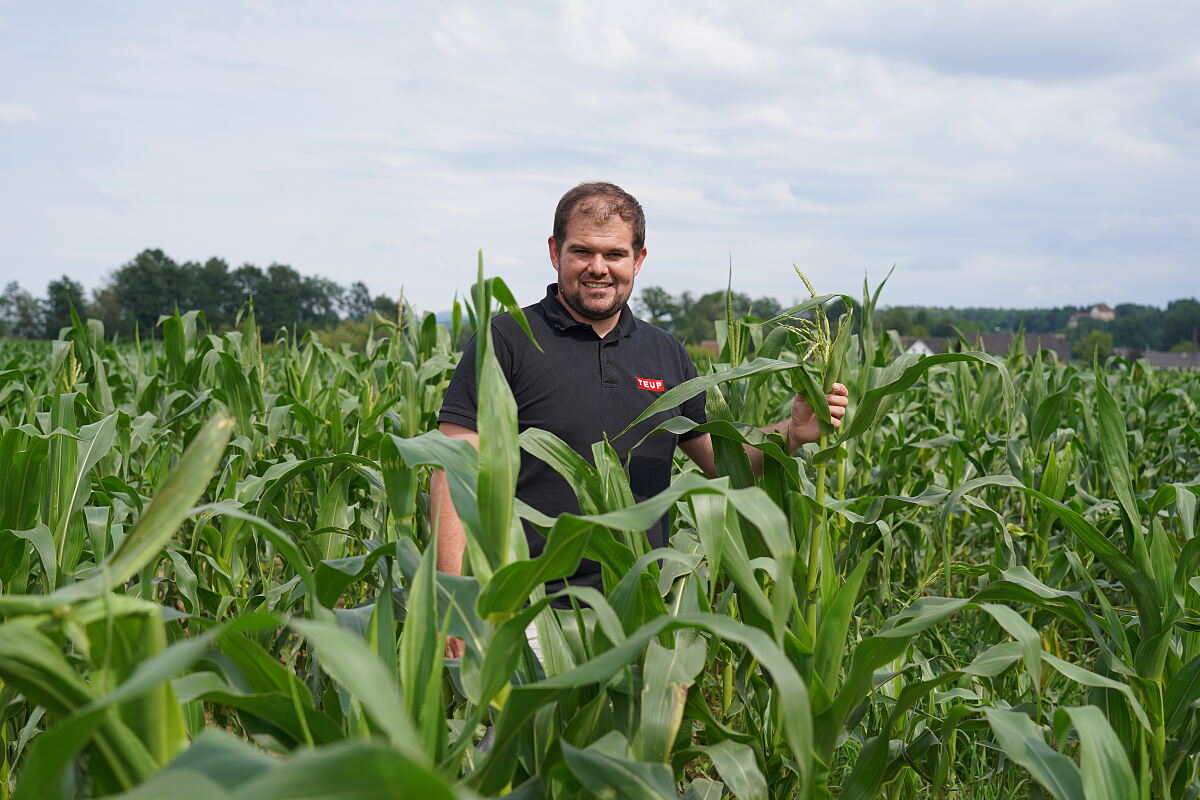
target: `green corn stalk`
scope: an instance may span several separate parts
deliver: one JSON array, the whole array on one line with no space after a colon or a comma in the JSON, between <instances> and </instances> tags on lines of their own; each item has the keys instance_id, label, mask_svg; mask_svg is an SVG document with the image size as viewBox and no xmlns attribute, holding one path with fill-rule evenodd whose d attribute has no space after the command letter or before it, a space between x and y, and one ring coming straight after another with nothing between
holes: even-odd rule
<instances>
[{"instance_id":1,"label":"green corn stalk","mask_svg":"<svg viewBox=\"0 0 1200 800\"><path fill-rule=\"evenodd\" d=\"M826 451L831 428L828 406L824 397L842 374L847 334L853 314L852 306L847 303L845 314L839 319L837 330L833 334L823 303L813 307L813 319L797 318L783 326L795 336L797 355L801 362L811 361L820 380L814 389L806 371L793 386L801 393L817 415L821 427L818 444L819 451ZM810 631L817 630L817 612L816 593L823 553L827 559L826 570L833 564L828 559L829 551L837 542L830 541L825 506L827 479L827 462L817 463L815 485L817 513L810 533L805 585L804 604L807 624ZM809 293L811 299L817 299L817 293L804 273L793 266ZM798 377L804 368L800 367L796 373Z\"/></svg>"}]
</instances>

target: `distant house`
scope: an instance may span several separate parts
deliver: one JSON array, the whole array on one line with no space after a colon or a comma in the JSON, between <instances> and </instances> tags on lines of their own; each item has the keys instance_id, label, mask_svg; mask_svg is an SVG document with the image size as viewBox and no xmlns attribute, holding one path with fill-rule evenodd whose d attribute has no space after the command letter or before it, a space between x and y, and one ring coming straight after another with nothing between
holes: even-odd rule
<instances>
[{"instance_id":1,"label":"distant house","mask_svg":"<svg viewBox=\"0 0 1200 800\"><path fill-rule=\"evenodd\" d=\"M1077 312L1072 315L1068 322L1068 327L1077 327L1080 320L1089 318L1098 320L1104 322L1112 322L1115 318L1115 310L1106 304L1102 303L1094 306L1088 311L1084 312Z\"/></svg>"},{"instance_id":2,"label":"distant house","mask_svg":"<svg viewBox=\"0 0 1200 800\"><path fill-rule=\"evenodd\" d=\"M1054 353L1058 360L1065 361L1071 359L1070 348L1065 334L1051 333L1024 333L1025 352L1031 356L1042 350L1048 350ZM976 347L992 354L1008 353L1012 348L1015 335L1007 333L977 333L968 335L968 340L973 342Z\"/></svg>"},{"instance_id":3,"label":"distant house","mask_svg":"<svg viewBox=\"0 0 1200 800\"><path fill-rule=\"evenodd\" d=\"M1065 334L1049 333L1038 334L1026 333L1024 337L1025 352L1031 356L1042 350L1050 350L1060 362L1070 359L1070 351ZM900 337L905 347L904 352L922 355L930 355L958 350L958 339L950 337ZM1012 348L1015 335L1010 333L972 333L966 335L967 341L975 348L993 354L1007 354Z\"/></svg>"},{"instance_id":4,"label":"distant house","mask_svg":"<svg viewBox=\"0 0 1200 800\"><path fill-rule=\"evenodd\" d=\"M927 336L925 337L901 337L901 341L906 345L905 354L932 355L947 352L952 340L948 337L939 337Z\"/></svg>"},{"instance_id":5,"label":"distant house","mask_svg":"<svg viewBox=\"0 0 1200 800\"><path fill-rule=\"evenodd\" d=\"M1145 359L1153 368L1164 369L1191 370L1200 369L1200 352L1177 352L1155 351L1143 351L1138 358ZM1137 353L1131 353L1129 348L1118 347L1113 349L1114 354L1127 359Z\"/></svg>"}]
</instances>

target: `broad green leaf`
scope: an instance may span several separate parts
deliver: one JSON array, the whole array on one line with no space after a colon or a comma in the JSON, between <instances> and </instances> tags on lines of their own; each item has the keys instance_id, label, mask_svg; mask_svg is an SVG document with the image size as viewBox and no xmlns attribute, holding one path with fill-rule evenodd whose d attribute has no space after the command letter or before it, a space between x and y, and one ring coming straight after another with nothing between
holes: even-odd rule
<instances>
[{"instance_id":1,"label":"broad green leaf","mask_svg":"<svg viewBox=\"0 0 1200 800\"><path fill-rule=\"evenodd\" d=\"M467 530L474 532L480 531L479 505L476 483L479 467L479 453L468 440L448 437L435 430L411 439L404 439L393 436L392 440L402 459L411 467L422 465L432 465L444 470L455 509Z\"/></svg>"},{"instance_id":2,"label":"broad green leaf","mask_svg":"<svg viewBox=\"0 0 1200 800\"><path fill-rule=\"evenodd\" d=\"M1103 676L1047 653L1043 652L1042 659L1065 677L1082 685L1114 690L1124 696L1130 707L1131 712L1146 731L1150 732L1153 727L1148 716L1130 686Z\"/></svg>"},{"instance_id":3,"label":"broad green leaf","mask_svg":"<svg viewBox=\"0 0 1200 800\"><path fill-rule=\"evenodd\" d=\"M640 721L637 738L634 743L634 752L640 760L668 762L673 744L683 722L685 707L689 688L705 664L706 649L703 640L686 641L681 637L674 648L666 649L656 641L649 642L642 672L643 678Z\"/></svg>"},{"instance_id":4,"label":"broad green leaf","mask_svg":"<svg viewBox=\"0 0 1200 800\"><path fill-rule=\"evenodd\" d=\"M535 589L548 581L572 575L580 562L593 526L583 519L563 514L555 523L547 539L543 552L535 558L506 565L495 574L480 593L477 605L479 615L495 623L501 621L517 611Z\"/></svg>"},{"instance_id":5,"label":"broad green leaf","mask_svg":"<svg viewBox=\"0 0 1200 800\"><path fill-rule=\"evenodd\" d=\"M695 778L689 785L683 796L683 800L721 800L724 787L722 783L713 781L703 778Z\"/></svg>"},{"instance_id":6,"label":"broad green leaf","mask_svg":"<svg viewBox=\"0 0 1200 800\"><path fill-rule=\"evenodd\" d=\"M860 587L871 560L865 555L836 593L833 603L822 610L814 643L813 672L830 693L834 690L842 660L846 650L846 639L852 615L859 596Z\"/></svg>"},{"instance_id":7,"label":"broad green leaf","mask_svg":"<svg viewBox=\"0 0 1200 800\"><path fill-rule=\"evenodd\" d=\"M1063 522L1125 585L1132 595L1138 610L1141 622L1149 635L1154 636L1161 628L1161 614L1155 589L1142 571L1101 532L1076 511L1036 490L1026 486L1012 475L995 475L968 481L953 492L947 502L952 506L957 497L986 485L1008 486L1040 501L1046 509Z\"/></svg>"},{"instance_id":8,"label":"broad green leaf","mask_svg":"<svg viewBox=\"0 0 1200 800\"><path fill-rule=\"evenodd\" d=\"M565 742L561 745L564 757L574 776L591 792L599 796L635 800L660 800L677 797L671 771L667 765L635 761L631 758L607 753L595 747L578 749Z\"/></svg>"},{"instance_id":9,"label":"broad green leaf","mask_svg":"<svg viewBox=\"0 0 1200 800\"><path fill-rule=\"evenodd\" d=\"M52 690L64 705L58 713L71 712L69 716L37 740L27 756L19 787L19 798L56 798L63 783L63 772L90 736L123 787L128 790L144 780L156 766L152 756L113 712L115 705L127 702L153 690L197 661L218 638L233 633L258 630L276 624L276 619L267 615L248 615L228 625L219 626L199 636L179 642L146 661L117 689L102 697L91 696L63 661L57 664L46 649L47 640L28 637L15 622L0 626L0 648L7 640L6 635L16 635L25 649L26 664L40 663L45 673L44 680L58 683ZM20 680L21 672L10 677L5 672L11 661L0 661L0 672L7 679ZM157 610L148 604L139 602L143 611L157 617ZM26 683L26 691L41 691L38 687Z\"/></svg>"},{"instance_id":10,"label":"broad green leaf","mask_svg":"<svg viewBox=\"0 0 1200 800\"><path fill-rule=\"evenodd\" d=\"M527 428L520 433L519 440L522 449L550 466L567 480L575 492L584 513L598 513L602 507L603 490L599 483L595 468L576 451L552 433L536 428Z\"/></svg>"},{"instance_id":11,"label":"broad green leaf","mask_svg":"<svg viewBox=\"0 0 1200 800\"><path fill-rule=\"evenodd\" d=\"M230 792L257 775L279 765L279 761L250 744L218 728L208 728L201 732L187 749L149 780L130 792L115 796L117 800L149 800L179 794L188 798L223 800Z\"/></svg>"},{"instance_id":12,"label":"broad green leaf","mask_svg":"<svg viewBox=\"0 0 1200 800\"><path fill-rule=\"evenodd\" d=\"M1031 443L1035 451L1040 451L1043 444L1049 435L1061 425L1077 396L1071 385L1048 396L1039 403L1031 418L1030 425Z\"/></svg>"},{"instance_id":13,"label":"broad green leaf","mask_svg":"<svg viewBox=\"0 0 1200 800\"><path fill-rule=\"evenodd\" d=\"M947 671L930 679L915 682L905 685L890 712L886 723L878 733L867 740L848 779L843 783L843 797L847 800L868 800L877 796L884 783L896 777L894 771L888 769L891 758L891 743L893 734L900 722L914 705L925 698L935 689L962 676L958 671Z\"/></svg>"},{"instance_id":14,"label":"broad green leaf","mask_svg":"<svg viewBox=\"0 0 1200 800\"><path fill-rule=\"evenodd\" d=\"M54 541L51 531L44 525L38 525L32 529L24 531L5 530L0 532L0 541L10 538L30 543L37 554L43 570L49 577L48 583L51 588L56 584L57 566ZM11 565L15 570L20 561L18 556ZM19 549L24 552L24 545Z\"/></svg>"},{"instance_id":15,"label":"broad green leaf","mask_svg":"<svg viewBox=\"0 0 1200 800\"><path fill-rule=\"evenodd\" d=\"M157 491L152 501L136 524L109 559L98 568L92 581L100 589L107 589L123 583L159 554L162 548L175 534L207 487L232 432L233 422L230 418L218 416L211 419L192 441L167 479Z\"/></svg>"},{"instance_id":16,"label":"broad green leaf","mask_svg":"<svg viewBox=\"0 0 1200 800\"><path fill-rule=\"evenodd\" d=\"M262 772L241 785L229 796L231 800L372 800L455 800L459 797L447 782L419 760L375 742L345 742L298 754L272 770Z\"/></svg>"},{"instance_id":17,"label":"broad green leaf","mask_svg":"<svg viewBox=\"0 0 1200 800\"><path fill-rule=\"evenodd\" d=\"M112 450L116 437L117 414L113 413L93 424L81 426L76 444L75 473L70 485L70 493L54 526L53 534L58 554L58 562L62 569L69 571L74 569L82 543L72 531L70 523L87 500L91 470ZM48 571L49 588L53 591L57 574L57 569Z\"/></svg>"},{"instance_id":18,"label":"broad green leaf","mask_svg":"<svg viewBox=\"0 0 1200 800\"><path fill-rule=\"evenodd\" d=\"M700 748L700 750L709 756L723 781L733 795L740 800L768 800L769 796L767 783L760 770L753 749L746 745L728 740L716 744Z\"/></svg>"},{"instance_id":19,"label":"broad green leaf","mask_svg":"<svg viewBox=\"0 0 1200 800\"><path fill-rule=\"evenodd\" d=\"M997 369L1002 376L1006 399L1010 401L1014 391L1009 373L1003 362L995 357L983 352L964 352L960 353L948 353L926 356L910 366L895 380L870 390L858 401L850 418L844 422L835 442L814 455L814 463L821 463L833 457L837 449L850 440L861 436L875 424L884 399L913 387L917 380L936 366L958 362L974 362L989 365Z\"/></svg>"},{"instance_id":20,"label":"broad green leaf","mask_svg":"<svg viewBox=\"0 0 1200 800\"><path fill-rule=\"evenodd\" d=\"M520 462L516 404L507 380L490 347L482 347L476 351L478 359L482 362L479 368L477 429L479 433L479 444L477 489L479 508L478 541L494 572L510 561L509 537L512 532L513 501Z\"/></svg>"},{"instance_id":21,"label":"broad green leaf","mask_svg":"<svg viewBox=\"0 0 1200 800\"><path fill-rule=\"evenodd\" d=\"M760 630L743 626L729 618L706 614L691 614L674 618L661 617L648 623L619 644L574 669L538 682L515 688L510 695L496 724L496 744L485 761L471 777L471 783L484 793L497 791L509 781L515 769L512 752L518 741L517 733L542 706L556 701L576 688L605 683L640 655L647 643L661 632L681 628L692 628L709 631L724 640L742 644L767 669L777 688L782 726L802 781L808 779L813 748L812 720L807 689L795 667L767 634Z\"/></svg>"},{"instance_id":22,"label":"broad green leaf","mask_svg":"<svg viewBox=\"0 0 1200 800\"><path fill-rule=\"evenodd\" d=\"M445 741L445 720L442 714L441 685L444 642L439 636L440 629L436 591L436 568L437 534L434 530L408 597L408 606L399 646L398 676L401 684L406 688L405 699L410 717L422 731L425 750L435 757L440 756L440 745ZM389 649L395 646L390 639L387 643ZM390 603L390 593L385 599Z\"/></svg>"},{"instance_id":23,"label":"broad green leaf","mask_svg":"<svg viewBox=\"0 0 1200 800\"><path fill-rule=\"evenodd\" d=\"M231 708L258 718L264 724L277 729L277 738L286 743L303 744L308 737L316 744L325 744L340 740L344 735L339 726L332 718L302 701L308 697L306 691L300 703L295 702L300 693L277 691L246 691L235 686L214 672L202 671L189 674L175 680L173 687L181 703L201 701Z\"/></svg>"},{"instance_id":24,"label":"broad green leaf","mask_svg":"<svg viewBox=\"0 0 1200 800\"><path fill-rule=\"evenodd\" d=\"M1094 706L1064 708L1061 712L1069 716L1079 736L1081 748L1080 769L1084 793L1088 800L1122 800L1138 796L1138 787L1124 746L1109 724L1102 710Z\"/></svg>"},{"instance_id":25,"label":"broad green leaf","mask_svg":"<svg viewBox=\"0 0 1200 800\"><path fill-rule=\"evenodd\" d=\"M1171 733L1186 723L1189 718L1194 717L1196 710L1193 705L1200 696L1200 655L1197 655L1184 664L1167 683L1163 692L1163 707L1167 732Z\"/></svg>"},{"instance_id":26,"label":"broad green leaf","mask_svg":"<svg viewBox=\"0 0 1200 800\"><path fill-rule=\"evenodd\" d=\"M1041 732L1028 716L1020 712L988 707L984 714L1001 748L1010 759L1027 770L1056 800L1085 800L1083 784L1079 770L1069 758L1055 751L1047 745Z\"/></svg>"},{"instance_id":27,"label":"broad green leaf","mask_svg":"<svg viewBox=\"0 0 1200 800\"><path fill-rule=\"evenodd\" d=\"M618 436L623 435L645 420L662 410L674 408L686 401L720 384L757 375L773 373L796 369L796 363L773 359L759 358L747 364L721 372L698 376L670 389L665 392L622 430Z\"/></svg>"},{"instance_id":28,"label":"broad green leaf","mask_svg":"<svg viewBox=\"0 0 1200 800\"><path fill-rule=\"evenodd\" d=\"M362 703L363 710L379 729L386 734L395 750L417 763L424 763L428 758L421 750L417 735L393 676L388 673L383 664L363 639L339 627L334 623L324 621L293 619L289 624L308 641L313 648L321 665L333 678Z\"/></svg>"},{"instance_id":29,"label":"broad green leaf","mask_svg":"<svg viewBox=\"0 0 1200 800\"><path fill-rule=\"evenodd\" d=\"M1029 673L1032 685L1036 694L1041 684L1040 670L1042 650L1040 637L1037 631L1013 609L1007 606L988 603L983 603L978 606L993 617L996 621L1020 646L1026 669Z\"/></svg>"},{"instance_id":30,"label":"broad green leaf","mask_svg":"<svg viewBox=\"0 0 1200 800\"><path fill-rule=\"evenodd\" d=\"M1142 531L1141 519L1133 489L1126 440L1126 423L1108 388L1105 376L1098 372L1095 377L1099 444L1104 463L1106 476L1120 504L1133 538L1140 538Z\"/></svg>"}]
</instances>

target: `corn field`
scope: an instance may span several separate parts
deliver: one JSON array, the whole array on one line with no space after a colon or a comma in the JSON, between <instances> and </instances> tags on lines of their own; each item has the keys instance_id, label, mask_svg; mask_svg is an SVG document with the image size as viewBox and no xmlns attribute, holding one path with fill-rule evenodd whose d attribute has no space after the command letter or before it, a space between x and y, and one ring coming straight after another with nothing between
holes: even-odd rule
<instances>
[{"instance_id":1,"label":"corn field","mask_svg":"<svg viewBox=\"0 0 1200 800\"><path fill-rule=\"evenodd\" d=\"M661 397L667 407L704 390L721 478L707 479L680 457L669 489L635 505L623 465L604 441L585 459L546 431L518 431L513 401L489 347L487 317L517 304L499 279L481 279L447 328L405 306L357 352L286 334L263 346L251 311L235 331L212 332L196 312L166 316L142 341L112 344L97 321L76 320L55 342L0 342L0 796L22 798L589 798L1180 798L1200 797L1200 540L1197 536L1200 374L1153 371L1138 362L1077 366L1019 352L901 356L898 340L872 324L879 293L864 286L856 317L825 318L822 310L849 298L815 297L793 310L793 323L769 328L730 312L719 326L721 353L699 378ZM437 434L435 418L463 338L480 329L480 448ZM791 458L781 440L750 427L783 419L797 390L817 408L834 379L852 391L846 425ZM444 470L469 537L470 577L438 574L427 490L432 469ZM577 490L582 514L549 519L512 497L521 450L553 465ZM605 591L568 587L573 610L551 609L542 584L572 574L582 556L602 563ZM669 511L671 546L651 551L642 532ZM520 520L532 520L548 537L543 555L529 559ZM744 445L764 452L764 475L752 476ZM462 659L444 658L446 636L466 641ZM530 623L540 634L540 662L525 643ZM677 434L695 425L678 418L665 424Z\"/></svg>"}]
</instances>

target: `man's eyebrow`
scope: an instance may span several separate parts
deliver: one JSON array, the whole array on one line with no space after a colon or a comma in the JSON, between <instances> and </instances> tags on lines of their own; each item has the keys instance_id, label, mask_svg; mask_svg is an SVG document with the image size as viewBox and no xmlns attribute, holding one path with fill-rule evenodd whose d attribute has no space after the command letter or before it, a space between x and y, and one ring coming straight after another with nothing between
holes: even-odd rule
<instances>
[{"instance_id":1,"label":"man's eyebrow","mask_svg":"<svg viewBox=\"0 0 1200 800\"><path fill-rule=\"evenodd\" d=\"M602 250L606 253L617 254L627 254L631 252L631 249L623 246L617 246L606 248L594 247L581 243L572 243L566 247L568 250L576 252L597 252Z\"/></svg>"}]
</instances>

